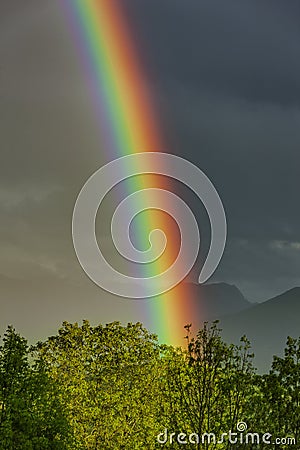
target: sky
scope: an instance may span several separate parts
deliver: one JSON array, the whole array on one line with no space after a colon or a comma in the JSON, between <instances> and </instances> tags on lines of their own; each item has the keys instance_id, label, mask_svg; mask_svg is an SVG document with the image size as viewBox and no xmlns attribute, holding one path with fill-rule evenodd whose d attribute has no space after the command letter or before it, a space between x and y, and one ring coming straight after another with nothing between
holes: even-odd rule
<instances>
[{"instance_id":1,"label":"sky","mask_svg":"<svg viewBox=\"0 0 300 450\"><path fill-rule=\"evenodd\" d=\"M157 119L165 133L166 151L186 158L202 169L215 185L223 201L228 221L228 240L223 258L211 281L235 284L250 301L262 301L300 284L300 213L299 209L300 125L300 6L298 1L238 0L123 0L145 73L145 78L157 103ZM117 299L102 291L87 278L77 261L72 243L71 220L75 200L83 184L94 171L110 160L110 155L101 148L99 125L93 111L74 42L60 2L56 0L2 0L0 7L0 137L1 141L0 188L1 219L0 226L0 282L1 328L11 322L21 331L35 339L53 332L62 320L79 321L84 317L99 321L130 320L140 307L136 302ZM102 245L110 251L111 245L107 236L102 236Z\"/></svg>"}]
</instances>

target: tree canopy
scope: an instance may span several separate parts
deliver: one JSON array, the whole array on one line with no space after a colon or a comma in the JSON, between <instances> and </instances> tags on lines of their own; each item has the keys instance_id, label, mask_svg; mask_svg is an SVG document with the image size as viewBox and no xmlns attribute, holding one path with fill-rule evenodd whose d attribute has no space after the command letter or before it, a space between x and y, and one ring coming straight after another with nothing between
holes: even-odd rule
<instances>
[{"instance_id":1,"label":"tree canopy","mask_svg":"<svg viewBox=\"0 0 300 450\"><path fill-rule=\"evenodd\" d=\"M4 334L0 348L0 448L4 450L24 450L143 449L148 450L160 448L213 449L245 449L245 435L250 449L287 448L300 438L300 339L288 337L284 357L275 356L269 374L258 375L253 365L253 357L249 341L243 336L239 345L227 344L222 338L218 323L205 323L195 336L191 336L191 325L186 325L187 345L185 349L160 344L156 336L150 333L139 323L123 326L118 321L105 325L91 326L87 320L81 324L64 322L57 334L29 348L27 341L10 326ZM273 443L262 441L262 436Z\"/></svg>"}]
</instances>

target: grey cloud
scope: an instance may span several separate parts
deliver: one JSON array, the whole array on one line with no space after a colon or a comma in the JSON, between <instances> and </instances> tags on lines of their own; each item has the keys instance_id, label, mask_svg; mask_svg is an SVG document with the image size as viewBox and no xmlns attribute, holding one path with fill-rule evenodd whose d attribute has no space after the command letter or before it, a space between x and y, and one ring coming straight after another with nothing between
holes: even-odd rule
<instances>
[{"instance_id":1,"label":"grey cloud","mask_svg":"<svg viewBox=\"0 0 300 450\"><path fill-rule=\"evenodd\" d=\"M158 104L158 119L166 133L166 150L190 159L206 172L221 194L228 215L229 239L224 258L215 279L235 282L252 298L263 299L264 295L279 292L298 282L299 254L295 245L299 242L300 216L298 204L300 155L300 54L299 3L293 1L187 0L121 0L130 15L146 76ZM89 175L112 157L100 143L102 137L75 46L65 18L56 2L32 0L25 3L20 0L8 0L1 5L0 75L1 87L0 134L1 138L0 199L4 214L0 226L2 254L0 261L0 272L17 278L22 275L32 279L38 274L49 289L64 276L75 284L89 285L74 256L71 238L71 215L76 196ZM287 242L279 249L278 242Z\"/></svg>"},{"instance_id":2,"label":"grey cloud","mask_svg":"<svg viewBox=\"0 0 300 450\"><path fill-rule=\"evenodd\" d=\"M162 2L158 0L148 1L124 0L138 29L138 34L144 41L147 51L143 57L146 64L156 76L157 82L163 83L164 88L172 80L197 88L200 83L205 84L208 89L218 90L228 94L233 94L252 101L299 104L300 98L299 80L300 60L300 49L298 44L300 36L299 23L300 12L293 2L264 1L210 0L193 1L169 0Z\"/></svg>"}]
</instances>

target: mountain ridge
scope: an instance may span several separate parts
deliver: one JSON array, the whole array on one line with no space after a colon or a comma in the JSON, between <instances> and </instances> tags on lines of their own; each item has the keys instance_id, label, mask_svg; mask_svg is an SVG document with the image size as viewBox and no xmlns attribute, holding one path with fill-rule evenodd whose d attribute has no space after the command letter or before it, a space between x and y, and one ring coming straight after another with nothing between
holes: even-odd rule
<instances>
[{"instance_id":1,"label":"mountain ridge","mask_svg":"<svg viewBox=\"0 0 300 450\"><path fill-rule=\"evenodd\" d=\"M246 335L250 340L255 356L255 361L256 365L260 371L265 371L269 369L272 361L273 355L282 356L288 335L297 339L300 335L300 287L296 286L286 291L263 302L254 305L246 311L240 311L220 318L220 325L224 339L228 342L237 343L242 335Z\"/></svg>"}]
</instances>

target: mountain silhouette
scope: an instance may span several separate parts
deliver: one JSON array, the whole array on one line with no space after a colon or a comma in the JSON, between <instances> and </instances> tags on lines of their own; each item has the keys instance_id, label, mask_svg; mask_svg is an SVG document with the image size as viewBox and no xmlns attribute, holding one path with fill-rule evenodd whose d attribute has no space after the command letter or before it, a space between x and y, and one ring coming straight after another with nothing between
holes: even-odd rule
<instances>
[{"instance_id":1,"label":"mountain silhouette","mask_svg":"<svg viewBox=\"0 0 300 450\"><path fill-rule=\"evenodd\" d=\"M187 283L188 292L191 293L191 297L197 301L198 316L202 321L210 321L221 318L221 317L246 310L252 306L252 303L245 299L245 298L238 288L234 285L223 283L216 283L201 285L194 283ZM195 317L193 323L193 329L195 324ZM195 311L195 308L191 309Z\"/></svg>"},{"instance_id":2,"label":"mountain silhouette","mask_svg":"<svg viewBox=\"0 0 300 450\"><path fill-rule=\"evenodd\" d=\"M220 324L222 331L222 335L227 342L234 343L238 343L241 336L246 335L250 340L255 356L254 362L259 372L264 372L269 370L273 359L273 355L282 356L287 338L289 336L296 338L300 336L300 287L295 287L279 295L264 302L256 304L245 310L221 317Z\"/></svg>"}]
</instances>

